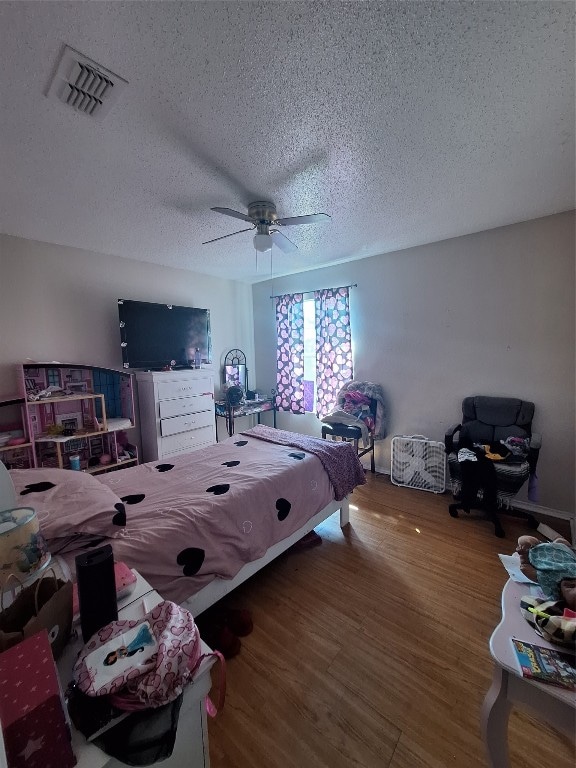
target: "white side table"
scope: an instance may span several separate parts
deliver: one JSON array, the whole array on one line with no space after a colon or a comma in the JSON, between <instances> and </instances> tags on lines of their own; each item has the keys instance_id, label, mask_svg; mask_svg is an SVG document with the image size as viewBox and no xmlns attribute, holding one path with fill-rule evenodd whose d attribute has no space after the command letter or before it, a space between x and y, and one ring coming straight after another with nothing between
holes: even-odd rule
<instances>
[{"instance_id":1,"label":"white side table","mask_svg":"<svg viewBox=\"0 0 576 768\"><path fill-rule=\"evenodd\" d=\"M493 681L484 701L481 718L482 734L485 743L489 768L509 768L508 743L508 720L512 706L517 705L550 724L554 728L574 739L576 734L576 693L552 685L536 682L522 676L511 639L515 637L526 642L550 648L556 647L537 635L520 613L520 598L528 592L527 585L508 580L502 592L502 619L490 638L490 651L495 663Z\"/></svg>"},{"instance_id":2,"label":"white side table","mask_svg":"<svg viewBox=\"0 0 576 768\"><path fill-rule=\"evenodd\" d=\"M210 768L205 698L211 689L210 669L215 659L211 658L202 661L192 683L185 688L182 706L180 712L175 746L171 757L161 762L162 768ZM141 619L149 611L162 601L162 598L136 571L137 582L131 595L118 602L119 619ZM87 742L85 736L71 725L72 744L77 760L77 768L119 768L126 765L109 756L93 744ZM71 679L72 669L78 653L83 645L81 636L69 643L57 665L62 686L64 690ZM202 641L202 653L210 653L211 649Z\"/></svg>"}]
</instances>

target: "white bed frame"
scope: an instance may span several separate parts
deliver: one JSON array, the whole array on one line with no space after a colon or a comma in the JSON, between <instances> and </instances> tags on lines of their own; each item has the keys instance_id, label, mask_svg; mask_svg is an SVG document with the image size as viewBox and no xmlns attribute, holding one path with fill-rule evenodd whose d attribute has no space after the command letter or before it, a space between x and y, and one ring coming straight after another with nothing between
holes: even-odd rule
<instances>
[{"instance_id":1,"label":"white bed frame","mask_svg":"<svg viewBox=\"0 0 576 768\"><path fill-rule=\"evenodd\" d=\"M347 496L342 501L333 501L311 518L301 527L290 536L278 542L269 548L264 556L243 566L233 579L216 578L198 592L181 604L196 617L203 612L289 548L318 525L336 512L340 511L340 524L342 528L349 523L349 500Z\"/></svg>"}]
</instances>

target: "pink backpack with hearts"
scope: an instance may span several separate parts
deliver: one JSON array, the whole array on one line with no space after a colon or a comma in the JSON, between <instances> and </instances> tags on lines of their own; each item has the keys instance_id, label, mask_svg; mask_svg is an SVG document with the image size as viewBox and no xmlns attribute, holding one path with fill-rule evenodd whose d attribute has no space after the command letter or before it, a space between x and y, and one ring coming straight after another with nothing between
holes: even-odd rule
<instances>
[{"instance_id":1,"label":"pink backpack with hearts","mask_svg":"<svg viewBox=\"0 0 576 768\"><path fill-rule=\"evenodd\" d=\"M225 693L225 664L223 656L217 651L202 655L200 635L191 613L175 603L163 600L141 620L120 620L112 622L101 629L85 644L74 666L73 675L79 690L90 696L100 696L109 695L111 703L120 710L131 711L162 706L176 699L193 677L203 659L213 657L220 661L219 703L216 708L208 698L207 705L209 714L213 715L223 706ZM87 660L91 653L115 637L147 621L158 644L158 651L143 665L121 673L101 687L95 686L95 671Z\"/></svg>"}]
</instances>

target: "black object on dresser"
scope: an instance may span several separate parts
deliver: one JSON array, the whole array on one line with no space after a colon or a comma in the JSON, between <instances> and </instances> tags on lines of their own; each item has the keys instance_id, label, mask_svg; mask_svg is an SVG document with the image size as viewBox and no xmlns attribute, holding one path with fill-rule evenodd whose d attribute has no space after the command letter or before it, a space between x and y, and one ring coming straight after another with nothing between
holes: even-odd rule
<instances>
[{"instance_id":1,"label":"black object on dresser","mask_svg":"<svg viewBox=\"0 0 576 768\"><path fill-rule=\"evenodd\" d=\"M81 627L83 640L87 642L93 634L108 623L117 620L118 615L113 553L112 548L109 544L87 553L75 557Z\"/></svg>"}]
</instances>

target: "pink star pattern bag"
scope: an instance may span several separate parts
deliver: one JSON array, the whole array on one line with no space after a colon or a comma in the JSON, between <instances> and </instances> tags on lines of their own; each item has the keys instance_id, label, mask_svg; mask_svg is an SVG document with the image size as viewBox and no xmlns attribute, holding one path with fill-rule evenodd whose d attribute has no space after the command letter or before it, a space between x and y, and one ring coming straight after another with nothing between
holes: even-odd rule
<instances>
[{"instance_id":1,"label":"pink star pattern bag","mask_svg":"<svg viewBox=\"0 0 576 768\"><path fill-rule=\"evenodd\" d=\"M109 695L111 704L121 710L130 711L160 707L175 700L192 680L203 658L216 657L220 662L219 702L216 707L207 699L208 713L213 716L223 706L225 694L225 660L218 651L202 655L200 635L191 613L184 608L170 601L162 601L141 620L120 620L112 622L101 629L85 644L74 666L73 675L79 690L90 696L100 696ZM158 645L158 652L139 665L136 653L134 666L124 670L100 687L95 684L96 671L87 660L94 651L112 640L146 621Z\"/></svg>"}]
</instances>

